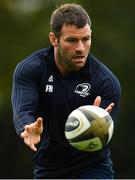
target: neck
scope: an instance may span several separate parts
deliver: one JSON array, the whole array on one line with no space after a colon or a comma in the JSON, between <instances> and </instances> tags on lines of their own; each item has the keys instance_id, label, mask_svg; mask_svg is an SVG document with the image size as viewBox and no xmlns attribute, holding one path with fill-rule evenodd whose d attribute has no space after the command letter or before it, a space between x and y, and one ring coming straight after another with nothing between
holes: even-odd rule
<instances>
[{"instance_id":1,"label":"neck","mask_svg":"<svg viewBox=\"0 0 135 180\"><path fill-rule=\"evenodd\" d=\"M62 58L59 53L57 49L55 47L54 49L54 57L55 63L60 72L62 76L64 76L68 75L71 71L71 69L67 68L65 64L63 63Z\"/></svg>"}]
</instances>

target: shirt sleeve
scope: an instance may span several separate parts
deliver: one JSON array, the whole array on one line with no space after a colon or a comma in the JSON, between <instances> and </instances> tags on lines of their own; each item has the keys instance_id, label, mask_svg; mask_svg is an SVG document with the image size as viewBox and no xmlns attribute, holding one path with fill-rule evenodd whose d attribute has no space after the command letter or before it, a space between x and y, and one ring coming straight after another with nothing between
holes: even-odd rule
<instances>
[{"instance_id":1,"label":"shirt sleeve","mask_svg":"<svg viewBox=\"0 0 135 180\"><path fill-rule=\"evenodd\" d=\"M19 135L20 135L23 130L25 125L33 123L35 121L37 108L38 108L39 94L39 89L38 76L37 71L34 64L30 63L22 62L18 64L14 72L13 79L12 97L11 97L13 112L13 119L16 131Z\"/></svg>"},{"instance_id":2,"label":"shirt sleeve","mask_svg":"<svg viewBox=\"0 0 135 180\"><path fill-rule=\"evenodd\" d=\"M99 89L99 90L98 94L100 95L102 99L101 104L100 106L105 109L110 103L114 103L114 106L111 112L110 113L111 116L115 123L117 115L117 114L120 108L120 103L121 91L121 87L118 79L114 76L114 77L109 78L105 80L106 81L102 83Z\"/></svg>"}]
</instances>

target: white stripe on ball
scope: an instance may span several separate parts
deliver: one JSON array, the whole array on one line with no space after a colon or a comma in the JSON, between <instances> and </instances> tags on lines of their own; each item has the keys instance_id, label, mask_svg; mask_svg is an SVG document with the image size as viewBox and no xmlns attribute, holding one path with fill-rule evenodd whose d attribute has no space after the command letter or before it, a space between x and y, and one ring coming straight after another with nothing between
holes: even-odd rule
<instances>
[{"instance_id":1,"label":"white stripe on ball","mask_svg":"<svg viewBox=\"0 0 135 180\"><path fill-rule=\"evenodd\" d=\"M68 132L66 132L66 135L67 139L72 139L78 136L88 129L90 127L90 123L88 119L86 117L81 111L77 109L78 110L72 111L72 112L69 117L70 119L71 116L77 118L77 116L80 123L79 128L78 126L75 130Z\"/></svg>"}]
</instances>

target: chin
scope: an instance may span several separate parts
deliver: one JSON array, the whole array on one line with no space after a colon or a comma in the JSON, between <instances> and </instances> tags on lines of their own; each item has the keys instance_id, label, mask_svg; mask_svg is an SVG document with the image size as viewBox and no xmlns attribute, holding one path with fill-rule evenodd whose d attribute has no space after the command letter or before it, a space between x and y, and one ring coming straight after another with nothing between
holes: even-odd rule
<instances>
[{"instance_id":1,"label":"chin","mask_svg":"<svg viewBox=\"0 0 135 180\"><path fill-rule=\"evenodd\" d=\"M82 64L76 65L74 68L74 70L79 70L84 67L85 64L84 63Z\"/></svg>"}]
</instances>

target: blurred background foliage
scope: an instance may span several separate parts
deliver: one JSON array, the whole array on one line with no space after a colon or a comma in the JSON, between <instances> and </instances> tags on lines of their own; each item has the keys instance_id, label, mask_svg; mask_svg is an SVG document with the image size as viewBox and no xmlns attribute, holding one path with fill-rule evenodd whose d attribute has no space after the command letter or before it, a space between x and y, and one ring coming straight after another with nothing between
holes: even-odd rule
<instances>
[{"instance_id":1,"label":"blurred background foliage","mask_svg":"<svg viewBox=\"0 0 135 180\"><path fill-rule=\"evenodd\" d=\"M50 28L49 23L51 14L57 5L76 2L81 4L86 9L90 16L92 21L92 47L91 52L111 69L116 75L120 81L122 88L121 107L111 145L113 159L116 172L116 178L126 179L135 178L135 168L134 164L135 158L135 139L134 141L135 133L134 107L135 95L134 96L135 88L135 77L134 73L135 63L134 59L135 37L135 25L134 21L135 15L135 0L130 0L126 1L120 0L110 0L112 1L104 0L100 1L96 0L78 0L74 1L68 0L17 0L0 0L0 138L1 142L0 149L0 178L32 178L32 153L23 143L20 137L16 134L12 120L12 111L10 97L11 99L12 79L13 71L18 62L37 49L50 45L48 37L48 33L50 32Z\"/></svg>"}]
</instances>

